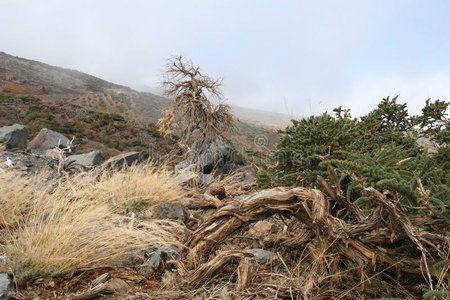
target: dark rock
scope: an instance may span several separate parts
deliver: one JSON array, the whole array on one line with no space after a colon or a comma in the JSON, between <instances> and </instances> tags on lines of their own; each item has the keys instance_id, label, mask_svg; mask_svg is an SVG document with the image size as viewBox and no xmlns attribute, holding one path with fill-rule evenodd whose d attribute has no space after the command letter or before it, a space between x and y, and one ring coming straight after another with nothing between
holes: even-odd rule
<instances>
[{"instance_id":1,"label":"dark rock","mask_svg":"<svg viewBox=\"0 0 450 300\"><path fill-rule=\"evenodd\" d=\"M240 154L232 144L228 140L221 136L214 137L216 138L200 140L193 143L189 150L189 156L175 167L178 169L184 169L192 165L195 165L197 170L205 174L210 174L215 170L219 174L229 173L242 166L242 158Z\"/></svg>"},{"instance_id":2,"label":"dark rock","mask_svg":"<svg viewBox=\"0 0 450 300\"><path fill-rule=\"evenodd\" d=\"M139 152L126 152L128 153L123 153L110 158L103 164L105 167L110 168L120 169L124 167L124 165L130 166L134 163L138 161L139 157Z\"/></svg>"},{"instance_id":3,"label":"dark rock","mask_svg":"<svg viewBox=\"0 0 450 300\"><path fill-rule=\"evenodd\" d=\"M116 294L123 295L127 294L130 290L130 288L129 284L124 281L123 279L118 278L114 278L110 280L107 283L109 290L115 291L113 292Z\"/></svg>"},{"instance_id":4,"label":"dark rock","mask_svg":"<svg viewBox=\"0 0 450 300\"><path fill-rule=\"evenodd\" d=\"M144 276L149 276L156 273L162 273L170 263L170 261L178 261L180 257L180 249L175 246L171 245L169 246L164 246L159 248L151 254L149 258L146 263L141 270Z\"/></svg>"},{"instance_id":5,"label":"dark rock","mask_svg":"<svg viewBox=\"0 0 450 300\"><path fill-rule=\"evenodd\" d=\"M113 261L112 265L123 267L127 267L137 269L145 262L145 257L146 251L141 249L135 249L125 253Z\"/></svg>"},{"instance_id":6,"label":"dark rock","mask_svg":"<svg viewBox=\"0 0 450 300\"><path fill-rule=\"evenodd\" d=\"M96 150L95 150L88 153L81 154L68 156L64 165L75 164L88 168L94 167L99 165L103 163L105 159L104 158L100 151Z\"/></svg>"},{"instance_id":7,"label":"dark rock","mask_svg":"<svg viewBox=\"0 0 450 300\"><path fill-rule=\"evenodd\" d=\"M13 296L15 292L15 287L14 283L12 279L8 274L4 273L0 273L0 300L7 299L11 299Z\"/></svg>"},{"instance_id":8,"label":"dark rock","mask_svg":"<svg viewBox=\"0 0 450 300\"><path fill-rule=\"evenodd\" d=\"M22 150L26 149L27 145L28 133L28 129L23 125L15 124L11 126L5 126L0 128L0 143L5 144L7 149L13 149Z\"/></svg>"},{"instance_id":9,"label":"dark rock","mask_svg":"<svg viewBox=\"0 0 450 300\"><path fill-rule=\"evenodd\" d=\"M46 157L38 157L22 152L0 152L0 172L5 171L12 171L19 172L22 174L35 175L39 173L47 174L51 177L57 177L56 162ZM8 158L12 166L7 166L6 162Z\"/></svg>"},{"instance_id":10,"label":"dark rock","mask_svg":"<svg viewBox=\"0 0 450 300\"><path fill-rule=\"evenodd\" d=\"M185 205L184 205L180 203L161 203L157 206L156 206L153 212L153 216L158 219L165 219L176 220L184 223L189 217L189 212Z\"/></svg>"},{"instance_id":11,"label":"dark rock","mask_svg":"<svg viewBox=\"0 0 450 300\"><path fill-rule=\"evenodd\" d=\"M48 150L58 148L63 149L70 145L70 140L63 135L59 133L46 128L42 128L38 134L29 144L27 149L32 153L36 155L40 155L45 156Z\"/></svg>"}]
</instances>

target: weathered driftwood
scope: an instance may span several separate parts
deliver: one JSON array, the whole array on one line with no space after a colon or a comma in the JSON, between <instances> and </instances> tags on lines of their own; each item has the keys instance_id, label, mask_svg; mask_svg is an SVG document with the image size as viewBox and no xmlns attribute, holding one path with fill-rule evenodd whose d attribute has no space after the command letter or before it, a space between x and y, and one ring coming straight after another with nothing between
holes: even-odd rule
<instances>
[{"instance_id":1,"label":"weathered driftwood","mask_svg":"<svg viewBox=\"0 0 450 300\"><path fill-rule=\"evenodd\" d=\"M256 269L256 262L251 260L256 256L255 252L248 250L229 250L227 251L223 251L208 262L202 265L189 275L188 285L192 287L196 287L202 284L209 279L216 273L224 268L228 264L232 262L239 262L237 269L237 274L238 276L236 290L244 290L250 284L252 276ZM266 264L270 264L272 262L267 260Z\"/></svg>"},{"instance_id":2,"label":"weathered driftwood","mask_svg":"<svg viewBox=\"0 0 450 300\"><path fill-rule=\"evenodd\" d=\"M192 235L186 244L191 250L187 257L187 268L192 270L200 263L204 262L213 249L222 243L238 230L245 228L250 224L276 214L292 216L304 225L304 233L297 237L281 236L280 240L291 246L299 246L314 239L320 239L320 243L326 243L330 245L330 251L338 251L340 255L354 262L362 268L381 264L385 266L394 266L398 270L408 273L420 274L425 263L425 269L439 257L446 257L442 249L442 244L448 243L449 239L445 236L429 233L419 229L415 224L425 224L433 221L428 219L409 218L396 209L394 204L385 199L382 194L374 192L374 196L381 205L369 215L365 215L353 205L343 204L345 200L341 198L341 204L354 214L354 219L347 221L332 215L330 211L329 202L319 190L307 188L276 188L255 193L249 196L229 203L220 209L200 226ZM410 257L401 255L383 247L383 243L395 241L401 232L406 232L408 236L423 253L422 258ZM223 257L219 255L211 260L216 265L217 259L222 262Z\"/></svg>"}]
</instances>

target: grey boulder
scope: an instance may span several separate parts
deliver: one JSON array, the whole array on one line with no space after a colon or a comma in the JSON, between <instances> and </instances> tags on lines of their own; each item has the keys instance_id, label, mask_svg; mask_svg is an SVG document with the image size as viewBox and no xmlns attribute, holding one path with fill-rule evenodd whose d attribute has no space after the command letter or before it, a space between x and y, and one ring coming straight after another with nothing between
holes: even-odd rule
<instances>
[{"instance_id":1,"label":"grey boulder","mask_svg":"<svg viewBox=\"0 0 450 300\"><path fill-rule=\"evenodd\" d=\"M156 206L153 212L153 216L157 219L165 219L176 220L184 223L189 217L189 212L185 205L184 205L180 203L161 203L157 206Z\"/></svg>"},{"instance_id":2,"label":"grey boulder","mask_svg":"<svg viewBox=\"0 0 450 300\"><path fill-rule=\"evenodd\" d=\"M104 158L100 151L96 150L95 150L88 153L81 154L68 156L65 163L67 165L71 164L75 164L88 168L94 167L99 165L103 163L105 159Z\"/></svg>"},{"instance_id":3,"label":"grey boulder","mask_svg":"<svg viewBox=\"0 0 450 300\"><path fill-rule=\"evenodd\" d=\"M52 130L43 127L34 139L29 143L28 148L29 152L30 150L32 154L44 156L49 152L48 150L56 148L64 149L70 145L70 141L68 138L61 134Z\"/></svg>"},{"instance_id":4,"label":"grey boulder","mask_svg":"<svg viewBox=\"0 0 450 300\"><path fill-rule=\"evenodd\" d=\"M105 166L109 168L120 169L124 167L125 165L130 166L134 163L138 161L139 157L139 152L126 152L128 153L123 153L110 158L104 163Z\"/></svg>"},{"instance_id":5,"label":"grey boulder","mask_svg":"<svg viewBox=\"0 0 450 300\"><path fill-rule=\"evenodd\" d=\"M12 298L15 292L15 287L13 282L11 278L8 274L4 273L0 273L0 300L8 299Z\"/></svg>"},{"instance_id":6,"label":"grey boulder","mask_svg":"<svg viewBox=\"0 0 450 300\"><path fill-rule=\"evenodd\" d=\"M192 182L198 179L199 178L199 174L194 171L193 172L193 168L187 167L187 168L180 170L178 170L178 175L174 178L174 182L179 185L181 185L187 183Z\"/></svg>"},{"instance_id":7,"label":"grey boulder","mask_svg":"<svg viewBox=\"0 0 450 300\"><path fill-rule=\"evenodd\" d=\"M27 145L28 133L28 129L23 125L15 124L11 126L5 126L0 128L0 143L5 144L7 149L15 149L22 150L26 149Z\"/></svg>"},{"instance_id":8,"label":"grey boulder","mask_svg":"<svg viewBox=\"0 0 450 300\"><path fill-rule=\"evenodd\" d=\"M229 173L242 166L242 156L232 144L232 143L222 136L218 136L198 141L193 143L189 149L189 156L175 167L180 170L194 165L199 172L206 174L210 174L215 170L220 174Z\"/></svg>"},{"instance_id":9,"label":"grey boulder","mask_svg":"<svg viewBox=\"0 0 450 300\"><path fill-rule=\"evenodd\" d=\"M164 246L159 248L151 254L149 258L144 266L140 271L147 277L155 273L161 273L169 266L180 259L180 249L175 246L171 245L169 246Z\"/></svg>"}]
</instances>

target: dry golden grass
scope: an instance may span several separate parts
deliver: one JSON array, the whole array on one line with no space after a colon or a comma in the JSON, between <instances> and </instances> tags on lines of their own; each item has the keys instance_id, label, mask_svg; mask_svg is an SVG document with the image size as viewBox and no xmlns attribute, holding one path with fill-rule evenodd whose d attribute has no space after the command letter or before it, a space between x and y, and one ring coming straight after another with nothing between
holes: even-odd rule
<instances>
[{"instance_id":1,"label":"dry golden grass","mask_svg":"<svg viewBox=\"0 0 450 300\"><path fill-rule=\"evenodd\" d=\"M84 189L84 197L89 197L96 202L99 202L112 204L122 212L129 210L135 212L143 210L162 202L171 202L183 198L184 193L181 187L175 183L173 174L163 168L157 168L150 165L145 167L132 167L111 173L102 175L98 183Z\"/></svg>"},{"instance_id":2,"label":"dry golden grass","mask_svg":"<svg viewBox=\"0 0 450 300\"><path fill-rule=\"evenodd\" d=\"M184 227L174 222L159 220L142 224L138 221L131 222L129 218L114 213L107 201L99 196L107 196L107 190L96 189L96 185L83 185L75 181L50 193L40 184L38 179L32 180L20 178L11 173L0 174L1 187L0 192L0 233L0 256L4 256L7 260L0 260L0 270L12 273L19 284L44 276L56 276L69 273L81 268L99 267L112 264L125 253L138 249L145 249L149 251L158 247L169 244L179 245ZM109 179L103 179L99 186L104 189L111 188L125 202L130 194L143 197L145 191L152 191L135 185L128 189L125 184L143 172L134 170L127 178L126 172L113 174ZM93 201L93 197L77 197L87 192L97 190L98 201ZM147 177L146 184L151 183ZM122 185L118 184L123 179Z\"/></svg>"},{"instance_id":3,"label":"dry golden grass","mask_svg":"<svg viewBox=\"0 0 450 300\"><path fill-rule=\"evenodd\" d=\"M41 197L45 194L45 187L43 186L39 189L35 187L38 185L36 178L28 179L16 176L11 173L0 173L0 206L1 210L0 215L0 229L5 228L10 228L22 223L26 215L31 212L32 202Z\"/></svg>"}]
</instances>

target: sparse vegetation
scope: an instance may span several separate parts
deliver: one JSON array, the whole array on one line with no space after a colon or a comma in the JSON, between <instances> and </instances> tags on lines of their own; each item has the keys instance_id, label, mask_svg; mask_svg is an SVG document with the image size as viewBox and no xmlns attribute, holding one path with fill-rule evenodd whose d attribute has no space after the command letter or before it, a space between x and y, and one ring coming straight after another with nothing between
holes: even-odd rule
<instances>
[{"instance_id":1,"label":"sparse vegetation","mask_svg":"<svg viewBox=\"0 0 450 300\"><path fill-rule=\"evenodd\" d=\"M338 107L332 115L327 113L295 121L280 133L281 139L272 156L267 155L267 141L277 140L277 136L264 136L257 152L248 151L259 165L258 186L254 184L253 169L245 167L230 175L213 177L209 174L215 166L195 170L190 159L179 180L188 182L182 189L170 171L173 166L145 164L119 170L98 168L87 174L80 168L76 174L63 171L63 159L58 164L58 174L30 176L26 162L17 163L23 153L14 153L16 159L0 169L0 271L12 274L19 287L18 298L60 298L89 299L116 292L118 298L128 296L147 299L190 299L196 297L212 299L374 299L447 299L449 294L450 136L447 114L449 102L427 100L421 116L410 116L405 104L399 103L397 97L383 99L376 109L361 118L352 118L349 110ZM46 97L0 94L0 125L23 123L29 127L32 136L44 127L78 137L76 152L94 148L108 151L106 155L131 150L144 151L151 147L159 153L172 151L167 159L174 163L181 158L181 150L173 147L177 141L194 156L212 145L215 138L219 143L234 123L228 106L221 103L220 81L205 75L189 61L179 57L169 61L164 82L166 93L173 101L158 125L138 123L156 117L167 107L166 102L147 102L153 97L71 71L63 73L81 79L81 86L49 85L42 89ZM259 144L253 137L266 131L237 122L246 133L236 133L234 139ZM122 296L108 282L98 283L110 277L131 284ZM41 78L34 76L34 89L20 83L9 84L16 91L34 91ZM173 255L156 248L178 246L179 253ZM50 100L52 89L69 95ZM47 166L48 160L33 157L33 162ZM5 148L0 148L2 157L12 154ZM166 216L179 221L156 220ZM270 158L268 166L260 163Z\"/></svg>"},{"instance_id":2,"label":"sparse vegetation","mask_svg":"<svg viewBox=\"0 0 450 300\"><path fill-rule=\"evenodd\" d=\"M102 267L112 264L121 256L134 249L144 249L148 251L167 244L179 244L182 227L176 223L168 221L151 221L130 223L129 217L116 213L113 205L115 194L121 206L144 196L152 199L152 204L173 199L179 196L175 188L165 181L170 179L168 173L161 174L154 170L148 171L129 170L113 174L99 183L91 185L95 180L90 176L78 177L54 190L39 177L31 181L18 177L12 173L0 174L0 180L4 183L0 187L0 203L2 210L0 217L0 252L6 259L0 261L0 271L6 271L13 274L19 285L29 284L35 279L48 276L61 276L82 268ZM139 177L143 176L131 187L126 185ZM144 183L148 186L138 186Z\"/></svg>"},{"instance_id":3,"label":"sparse vegetation","mask_svg":"<svg viewBox=\"0 0 450 300\"><path fill-rule=\"evenodd\" d=\"M108 113L91 110L86 110L77 105L67 103L63 105L49 104L34 96L20 96L8 94L0 94L0 125L11 125L11 123L18 123L26 125L33 137L41 128L48 128L69 136L75 135L77 139L77 152L91 149L93 143L107 155L118 154L119 151L129 151L148 152L149 143L153 145L154 154L163 154L169 151L174 143L172 139L163 139L156 129L156 125L150 124L144 126L130 121L121 115L114 113Z\"/></svg>"}]
</instances>

